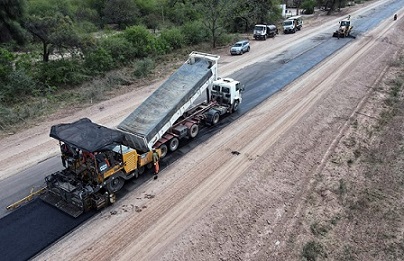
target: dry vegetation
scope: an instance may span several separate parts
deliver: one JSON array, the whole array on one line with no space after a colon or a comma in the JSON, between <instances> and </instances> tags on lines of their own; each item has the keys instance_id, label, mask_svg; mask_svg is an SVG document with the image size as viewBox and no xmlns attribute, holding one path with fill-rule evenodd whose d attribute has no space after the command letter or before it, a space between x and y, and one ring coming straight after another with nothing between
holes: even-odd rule
<instances>
[{"instance_id":1,"label":"dry vegetation","mask_svg":"<svg viewBox=\"0 0 404 261\"><path fill-rule=\"evenodd\" d=\"M330 260L402 260L404 255L403 217L404 213L403 197L404 191L404 134L402 126L404 115L404 99L403 95L404 75L404 54L402 49L401 56L392 62L383 80L376 85L365 107L353 117L347 132L341 140L324 171L316 176L312 191L307 198L305 212L299 230L299 238L304 238L304 244L296 247L301 249L301 255L304 260L320 260L326 258ZM293 246L293 238L289 239Z\"/></svg>"}]
</instances>

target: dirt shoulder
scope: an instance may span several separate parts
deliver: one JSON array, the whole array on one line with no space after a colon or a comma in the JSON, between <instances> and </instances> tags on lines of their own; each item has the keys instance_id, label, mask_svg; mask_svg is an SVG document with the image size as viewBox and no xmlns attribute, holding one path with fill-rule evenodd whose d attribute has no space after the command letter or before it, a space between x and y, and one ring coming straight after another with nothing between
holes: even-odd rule
<instances>
[{"instance_id":1,"label":"dirt shoulder","mask_svg":"<svg viewBox=\"0 0 404 261\"><path fill-rule=\"evenodd\" d=\"M366 233L374 222L367 222L368 213L363 212L363 220L350 221L347 215L342 214L344 206L338 201L341 192L345 198L351 192L360 191L351 188L366 188L362 170L369 165L355 158L356 144L350 147L345 145L352 130L361 130L361 140L373 145L371 137L377 137L384 141L388 136L375 135L370 137L366 127L359 129L359 124L373 118L379 118L379 108L383 108L383 99L377 94L387 92L379 89L379 85L385 77L396 74L388 72L392 57L397 57L404 41L403 21L387 21L364 39L358 39L351 45L315 68L296 82L275 95L167 168L156 181L150 181L58 242L39 256L38 260L50 260L59 258L85 260L89 259L154 260L300 260L306 245L313 246L317 258L325 255L337 260L344 249L339 240L346 241L355 237L358 230ZM397 230L388 229L394 251L400 251L402 225L401 220L392 218L392 223L384 223L390 228L397 226ZM368 260L366 237L361 237L349 242L349 247L361 247L357 260ZM323 222L336 223L323 237L319 231ZM392 216L401 213L399 201L394 201L395 211ZM238 66L234 63L229 67L223 66L224 71L229 73ZM285 44L280 37L273 42L278 45ZM231 57L223 55L223 63L230 61ZM343 157L338 165L333 163L339 156ZM257 47L257 56L266 49ZM395 145L393 137L386 148ZM251 59L254 57L245 55L239 59ZM372 244L378 250L385 245ZM345 202L354 202L356 194L352 194L352 199ZM351 229L353 225L362 226L357 230ZM362 167L352 165L362 163ZM231 154L238 150L239 155Z\"/></svg>"}]
</instances>

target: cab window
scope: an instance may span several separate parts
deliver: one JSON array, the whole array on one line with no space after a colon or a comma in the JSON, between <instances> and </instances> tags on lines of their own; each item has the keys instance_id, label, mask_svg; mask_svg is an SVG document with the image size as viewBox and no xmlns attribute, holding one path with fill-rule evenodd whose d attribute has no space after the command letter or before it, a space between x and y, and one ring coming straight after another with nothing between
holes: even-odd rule
<instances>
[{"instance_id":1,"label":"cab window","mask_svg":"<svg viewBox=\"0 0 404 261\"><path fill-rule=\"evenodd\" d=\"M218 92L220 91L220 86L216 85L214 85L212 89L215 91L219 91Z\"/></svg>"}]
</instances>

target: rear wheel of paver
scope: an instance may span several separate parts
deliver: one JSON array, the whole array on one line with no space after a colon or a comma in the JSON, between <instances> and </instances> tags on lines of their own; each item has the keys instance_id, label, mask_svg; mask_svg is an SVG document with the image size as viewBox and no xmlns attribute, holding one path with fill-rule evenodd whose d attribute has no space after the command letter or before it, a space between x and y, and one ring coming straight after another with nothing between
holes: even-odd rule
<instances>
[{"instance_id":1,"label":"rear wheel of paver","mask_svg":"<svg viewBox=\"0 0 404 261\"><path fill-rule=\"evenodd\" d=\"M119 177L115 177L107 184L107 188L110 193L114 193L118 191L123 187L124 183L124 179L123 179Z\"/></svg>"}]
</instances>

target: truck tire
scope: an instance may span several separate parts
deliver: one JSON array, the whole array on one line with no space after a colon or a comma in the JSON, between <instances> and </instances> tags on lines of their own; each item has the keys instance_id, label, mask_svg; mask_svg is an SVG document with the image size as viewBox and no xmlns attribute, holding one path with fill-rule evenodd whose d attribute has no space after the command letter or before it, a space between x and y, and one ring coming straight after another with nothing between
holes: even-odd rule
<instances>
[{"instance_id":1,"label":"truck tire","mask_svg":"<svg viewBox=\"0 0 404 261\"><path fill-rule=\"evenodd\" d=\"M233 105L232 108L232 112L236 112L238 109L239 105L239 101L237 100L236 100Z\"/></svg>"},{"instance_id":2,"label":"truck tire","mask_svg":"<svg viewBox=\"0 0 404 261\"><path fill-rule=\"evenodd\" d=\"M213 125L215 125L219 122L220 116L219 112L215 112L217 113L214 113L212 118L211 123Z\"/></svg>"},{"instance_id":3,"label":"truck tire","mask_svg":"<svg viewBox=\"0 0 404 261\"><path fill-rule=\"evenodd\" d=\"M112 179L107 185L107 189L110 193L114 193L120 190L123 186L125 182L123 178L119 177L114 177L116 178L112 178Z\"/></svg>"},{"instance_id":4,"label":"truck tire","mask_svg":"<svg viewBox=\"0 0 404 261\"><path fill-rule=\"evenodd\" d=\"M197 124L193 124L189 130L189 135L191 138L195 138L198 135L199 131L199 125Z\"/></svg>"},{"instance_id":5,"label":"truck tire","mask_svg":"<svg viewBox=\"0 0 404 261\"><path fill-rule=\"evenodd\" d=\"M161 151L160 158L162 158L166 156L168 151L167 145L166 144L162 144L162 146L161 144L159 148Z\"/></svg>"},{"instance_id":6,"label":"truck tire","mask_svg":"<svg viewBox=\"0 0 404 261\"><path fill-rule=\"evenodd\" d=\"M179 139L175 137L173 138L169 141L169 150L173 152L173 151L177 150L177 149L179 146Z\"/></svg>"}]
</instances>

